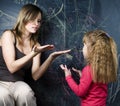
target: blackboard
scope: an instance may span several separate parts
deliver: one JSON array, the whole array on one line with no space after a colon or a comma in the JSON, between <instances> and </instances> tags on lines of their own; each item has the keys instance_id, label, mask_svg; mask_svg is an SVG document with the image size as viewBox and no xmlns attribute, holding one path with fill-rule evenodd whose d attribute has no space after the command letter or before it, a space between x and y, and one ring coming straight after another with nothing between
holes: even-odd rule
<instances>
[{"instance_id":1,"label":"blackboard","mask_svg":"<svg viewBox=\"0 0 120 106\"><path fill-rule=\"evenodd\" d=\"M47 44L54 44L56 48L54 49L57 50L62 50L72 48L74 48L72 52L68 55L65 55L57 58L51 65L48 69L46 73L36 82L35 82L30 78L32 77L27 76L27 81L35 92L37 98L37 102L38 106L79 106L79 99L71 90L68 86L64 78L64 74L60 68L59 67L60 63L66 64L70 67L73 66L81 70L84 65L82 53L80 51L83 45L82 44L82 39L84 32L88 31L92 29L102 29L106 31L109 35L113 37L117 44L118 50L118 59L119 63L118 74L118 80L114 83L109 84L109 93L107 101L107 106L120 106L120 71L120 44L119 40L120 30L120 22L119 24L120 16L120 5L119 7L120 1L118 0L65 0L0 0L0 36L4 30L7 29L11 29L13 26L16 20L19 11L24 4L31 3L35 4L41 8L43 10L44 14L44 20L40 33L39 40L42 45ZM42 56L41 62L42 62L47 58L50 53L51 52L46 52L42 54ZM78 81L78 76L77 78L76 74L72 73L76 81Z\"/></svg>"}]
</instances>

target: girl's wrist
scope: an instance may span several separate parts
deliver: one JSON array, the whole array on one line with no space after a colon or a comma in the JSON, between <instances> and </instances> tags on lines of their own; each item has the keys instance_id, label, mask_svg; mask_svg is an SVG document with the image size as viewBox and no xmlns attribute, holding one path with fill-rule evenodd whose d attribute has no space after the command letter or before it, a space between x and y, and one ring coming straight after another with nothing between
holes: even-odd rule
<instances>
[{"instance_id":1,"label":"girl's wrist","mask_svg":"<svg viewBox=\"0 0 120 106\"><path fill-rule=\"evenodd\" d=\"M70 74L66 73L65 72L65 77L70 76L72 76Z\"/></svg>"},{"instance_id":2,"label":"girl's wrist","mask_svg":"<svg viewBox=\"0 0 120 106\"><path fill-rule=\"evenodd\" d=\"M68 75L66 76L65 74L65 78L70 78L71 76L72 75Z\"/></svg>"}]
</instances>

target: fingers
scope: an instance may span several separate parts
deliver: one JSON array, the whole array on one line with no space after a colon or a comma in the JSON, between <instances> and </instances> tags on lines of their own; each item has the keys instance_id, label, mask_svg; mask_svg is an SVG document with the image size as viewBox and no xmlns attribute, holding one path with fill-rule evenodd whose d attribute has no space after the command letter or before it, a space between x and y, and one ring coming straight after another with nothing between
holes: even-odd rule
<instances>
[{"instance_id":1,"label":"fingers","mask_svg":"<svg viewBox=\"0 0 120 106\"><path fill-rule=\"evenodd\" d=\"M65 54L71 51L72 50L65 50L61 51L58 51L51 53L51 55L53 58L57 58L56 57L61 55L64 54Z\"/></svg>"},{"instance_id":2,"label":"fingers","mask_svg":"<svg viewBox=\"0 0 120 106\"><path fill-rule=\"evenodd\" d=\"M40 46L35 45L33 49L35 52L42 52L47 50L51 50L55 48L54 45L48 45L50 44L46 45ZM68 53L72 50L70 49L68 50L59 51L53 52L57 55L59 55Z\"/></svg>"},{"instance_id":3,"label":"fingers","mask_svg":"<svg viewBox=\"0 0 120 106\"><path fill-rule=\"evenodd\" d=\"M54 47L54 45L50 45L38 46L35 45L33 49L35 52L43 52L47 50L52 50Z\"/></svg>"},{"instance_id":4,"label":"fingers","mask_svg":"<svg viewBox=\"0 0 120 106\"><path fill-rule=\"evenodd\" d=\"M53 49L54 47L54 45L46 45L38 47L38 49L49 50Z\"/></svg>"},{"instance_id":5,"label":"fingers","mask_svg":"<svg viewBox=\"0 0 120 106\"><path fill-rule=\"evenodd\" d=\"M58 51L57 54L65 54L70 52L72 50L66 50L62 51Z\"/></svg>"},{"instance_id":6,"label":"fingers","mask_svg":"<svg viewBox=\"0 0 120 106\"><path fill-rule=\"evenodd\" d=\"M65 54L66 53L68 53L72 50L71 49L62 51L61 52Z\"/></svg>"},{"instance_id":7,"label":"fingers","mask_svg":"<svg viewBox=\"0 0 120 106\"><path fill-rule=\"evenodd\" d=\"M67 66L62 64L60 66L62 70L66 70L67 68Z\"/></svg>"},{"instance_id":8,"label":"fingers","mask_svg":"<svg viewBox=\"0 0 120 106\"><path fill-rule=\"evenodd\" d=\"M78 73L80 71L78 70L73 67L72 66L72 70Z\"/></svg>"},{"instance_id":9,"label":"fingers","mask_svg":"<svg viewBox=\"0 0 120 106\"><path fill-rule=\"evenodd\" d=\"M69 70L66 65L61 64L60 66L62 70L66 71L70 71Z\"/></svg>"},{"instance_id":10,"label":"fingers","mask_svg":"<svg viewBox=\"0 0 120 106\"><path fill-rule=\"evenodd\" d=\"M60 66L62 70L64 70L66 76L71 75L70 69L68 69L66 65L61 64ZM76 72L77 73L80 78L82 75L81 71L76 69L73 67L72 66L72 70Z\"/></svg>"},{"instance_id":11,"label":"fingers","mask_svg":"<svg viewBox=\"0 0 120 106\"><path fill-rule=\"evenodd\" d=\"M56 54L65 54L71 51L72 50L62 50L64 51L59 51L53 52Z\"/></svg>"},{"instance_id":12,"label":"fingers","mask_svg":"<svg viewBox=\"0 0 120 106\"><path fill-rule=\"evenodd\" d=\"M49 51L50 50L54 48L54 45L46 45L46 49L47 47Z\"/></svg>"},{"instance_id":13,"label":"fingers","mask_svg":"<svg viewBox=\"0 0 120 106\"><path fill-rule=\"evenodd\" d=\"M73 67L72 66L72 70L80 75L78 76L81 77L82 75L81 71L76 69Z\"/></svg>"},{"instance_id":14,"label":"fingers","mask_svg":"<svg viewBox=\"0 0 120 106\"><path fill-rule=\"evenodd\" d=\"M71 75L71 73L70 69L68 69L66 65L61 64L60 66L63 71L64 71L65 75L66 76Z\"/></svg>"},{"instance_id":15,"label":"fingers","mask_svg":"<svg viewBox=\"0 0 120 106\"><path fill-rule=\"evenodd\" d=\"M64 69L64 67L62 63L60 66L63 71Z\"/></svg>"}]
</instances>

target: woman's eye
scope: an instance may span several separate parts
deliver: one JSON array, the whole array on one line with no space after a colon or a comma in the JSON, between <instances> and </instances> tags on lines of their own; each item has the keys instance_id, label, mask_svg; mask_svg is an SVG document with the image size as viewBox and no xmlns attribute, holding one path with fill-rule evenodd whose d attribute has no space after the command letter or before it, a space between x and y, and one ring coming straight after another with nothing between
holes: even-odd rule
<instances>
[{"instance_id":1,"label":"woman's eye","mask_svg":"<svg viewBox=\"0 0 120 106\"><path fill-rule=\"evenodd\" d=\"M42 23L42 21L40 20L38 20L38 23Z\"/></svg>"}]
</instances>

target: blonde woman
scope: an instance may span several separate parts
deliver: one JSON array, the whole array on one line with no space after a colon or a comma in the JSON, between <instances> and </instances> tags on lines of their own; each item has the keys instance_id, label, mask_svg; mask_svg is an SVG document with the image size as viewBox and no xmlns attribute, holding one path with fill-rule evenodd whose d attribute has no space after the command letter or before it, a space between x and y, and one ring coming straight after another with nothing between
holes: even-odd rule
<instances>
[{"instance_id":1,"label":"blonde woman","mask_svg":"<svg viewBox=\"0 0 120 106\"><path fill-rule=\"evenodd\" d=\"M36 99L32 90L29 85L24 82L24 78L25 74L29 71L32 71L32 76L34 80L38 80L45 72L49 66L56 57L69 52L70 50L59 51L51 53L44 63L41 66L40 62L41 52L48 50L54 49L54 45L47 45L41 46L38 40L39 29L41 25L42 17L42 12L40 8L35 5L31 4L27 4L22 7L22 8L19 13L16 24L12 30L8 30L4 31L1 37L0 44L1 44L0 49L0 106L36 106Z\"/></svg>"},{"instance_id":2,"label":"blonde woman","mask_svg":"<svg viewBox=\"0 0 120 106\"><path fill-rule=\"evenodd\" d=\"M68 69L66 65L61 64L60 66L62 70L64 70L65 75L67 83L76 95L80 97L81 101L81 105L79 106L106 106L106 102L107 96L108 91L107 84L111 82L116 81L117 75L117 68L118 64L117 55L117 50L115 41L105 32L101 30L96 30L88 32L84 35L83 40L84 45L83 48L83 55L87 63L87 65L83 68L82 73L78 70L74 68L72 68L72 70L78 73L81 78L80 79L79 84L76 83L72 77L70 69Z\"/></svg>"}]
</instances>

